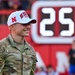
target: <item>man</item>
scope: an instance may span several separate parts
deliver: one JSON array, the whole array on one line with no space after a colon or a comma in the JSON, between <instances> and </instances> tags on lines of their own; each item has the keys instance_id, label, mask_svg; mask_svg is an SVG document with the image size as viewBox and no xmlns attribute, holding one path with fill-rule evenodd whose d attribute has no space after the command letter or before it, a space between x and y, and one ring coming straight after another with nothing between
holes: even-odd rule
<instances>
[{"instance_id":1,"label":"man","mask_svg":"<svg viewBox=\"0 0 75 75\"><path fill-rule=\"evenodd\" d=\"M69 68L69 75L75 75L75 40L73 40L72 44L72 48L70 48L69 53L69 65L70 63Z\"/></svg>"},{"instance_id":2,"label":"man","mask_svg":"<svg viewBox=\"0 0 75 75\"><path fill-rule=\"evenodd\" d=\"M10 34L5 38L0 41L0 75L34 75L34 72L36 64L36 55L34 49L30 45L24 38L24 37L29 35L30 25L30 24L35 23L36 23L36 20L34 19L30 19L27 14L24 10L20 10L22 11L18 11L11 13L9 17L8 16L7 24L10 31Z\"/></svg>"},{"instance_id":3,"label":"man","mask_svg":"<svg viewBox=\"0 0 75 75\"><path fill-rule=\"evenodd\" d=\"M38 70L39 71L34 74L36 75L47 75L44 69L44 67L39 67Z\"/></svg>"},{"instance_id":4,"label":"man","mask_svg":"<svg viewBox=\"0 0 75 75\"><path fill-rule=\"evenodd\" d=\"M56 71L54 69L52 65L48 65L50 66L47 66L47 75L58 75L60 74Z\"/></svg>"}]
</instances>

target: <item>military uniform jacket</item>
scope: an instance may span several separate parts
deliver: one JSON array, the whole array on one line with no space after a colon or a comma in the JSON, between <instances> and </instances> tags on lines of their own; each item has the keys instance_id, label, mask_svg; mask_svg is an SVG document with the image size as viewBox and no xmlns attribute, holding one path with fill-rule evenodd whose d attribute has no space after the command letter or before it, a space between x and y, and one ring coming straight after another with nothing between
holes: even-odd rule
<instances>
[{"instance_id":1,"label":"military uniform jacket","mask_svg":"<svg viewBox=\"0 0 75 75\"><path fill-rule=\"evenodd\" d=\"M34 75L34 71L36 64L36 55L34 50L30 45L29 43L25 41L24 46L23 48L20 48L20 46L17 46L11 35L7 35L9 36L0 41L0 75Z\"/></svg>"}]
</instances>

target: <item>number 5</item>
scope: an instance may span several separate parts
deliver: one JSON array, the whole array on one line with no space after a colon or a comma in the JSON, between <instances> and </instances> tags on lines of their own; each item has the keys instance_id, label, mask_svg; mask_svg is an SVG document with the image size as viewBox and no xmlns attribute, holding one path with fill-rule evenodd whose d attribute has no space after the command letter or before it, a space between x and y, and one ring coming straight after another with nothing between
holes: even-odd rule
<instances>
[{"instance_id":1,"label":"number 5","mask_svg":"<svg viewBox=\"0 0 75 75\"><path fill-rule=\"evenodd\" d=\"M74 33L74 22L69 18L64 18L64 14L67 13L71 13L73 11L72 8L61 8L59 11L59 22L63 25L68 24L69 26L69 30L62 30L60 33L61 36L72 36Z\"/></svg>"}]
</instances>

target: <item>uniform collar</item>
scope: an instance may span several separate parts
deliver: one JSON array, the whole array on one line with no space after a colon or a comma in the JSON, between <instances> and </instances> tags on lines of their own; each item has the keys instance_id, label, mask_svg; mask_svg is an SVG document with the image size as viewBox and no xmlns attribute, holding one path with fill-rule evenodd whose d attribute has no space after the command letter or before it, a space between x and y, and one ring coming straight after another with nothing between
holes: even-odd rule
<instances>
[{"instance_id":1,"label":"uniform collar","mask_svg":"<svg viewBox=\"0 0 75 75\"><path fill-rule=\"evenodd\" d=\"M16 43L10 34L8 35L8 39L12 47L16 47L17 49ZM24 49L28 49L28 44L26 40L24 42Z\"/></svg>"}]
</instances>

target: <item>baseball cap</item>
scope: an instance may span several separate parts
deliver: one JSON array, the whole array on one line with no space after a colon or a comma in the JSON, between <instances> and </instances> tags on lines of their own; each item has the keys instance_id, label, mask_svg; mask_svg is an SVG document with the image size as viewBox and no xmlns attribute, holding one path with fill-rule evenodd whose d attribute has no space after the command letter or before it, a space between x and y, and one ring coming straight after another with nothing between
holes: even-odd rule
<instances>
[{"instance_id":1,"label":"baseball cap","mask_svg":"<svg viewBox=\"0 0 75 75\"><path fill-rule=\"evenodd\" d=\"M20 11L16 11L10 14L7 21L7 25L9 26L16 23L26 24L29 23L36 23L36 20L34 19L29 18L29 17L25 11L26 10L18 10Z\"/></svg>"}]
</instances>

